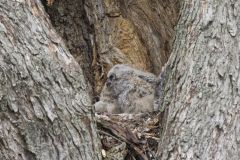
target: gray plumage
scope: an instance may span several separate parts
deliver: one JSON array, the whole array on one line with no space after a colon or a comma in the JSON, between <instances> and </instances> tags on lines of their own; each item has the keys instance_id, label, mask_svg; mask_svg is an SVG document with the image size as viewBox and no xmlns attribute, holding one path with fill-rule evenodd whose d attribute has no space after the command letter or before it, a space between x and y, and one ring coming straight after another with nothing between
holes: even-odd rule
<instances>
[{"instance_id":1,"label":"gray plumage","mask_svg":"<svg viewBox=\"0 0 240 160\"><path fill-rule=\"evenodd\" d=\"M122 64L118 64L113 67L109 72L107 76L107 80L103 89L100 97L100 101L95 104L95 108L97 112L120 113L138 113L152 111L154 110L154 98L155 88L158 82L158 81L155 75L150 73L144 72L133 68L128 65Z\"/></svg>"}]
</instances>

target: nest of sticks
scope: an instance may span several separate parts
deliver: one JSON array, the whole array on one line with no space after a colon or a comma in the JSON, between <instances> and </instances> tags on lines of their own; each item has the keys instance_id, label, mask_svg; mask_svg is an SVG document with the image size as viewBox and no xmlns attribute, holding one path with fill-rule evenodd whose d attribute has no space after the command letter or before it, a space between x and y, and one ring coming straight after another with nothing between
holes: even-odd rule
<instances>
[{"instance_id":1,"label":"nest of sticks","mask_svg":"<svg viewBox=\"0 0 240 160\"><path fill-rule=\"evenodd\" d=\"M160 126L161 118L160 112L156 113L155 111L151 113L139 114L129 114L107 115L102 115L96 114L96 118L98 131L100 136L102 147L102 155L103 159L108 160L156 160L156 154L158 146L160 132L162 127Z\"/></svg>"}]
</instances>

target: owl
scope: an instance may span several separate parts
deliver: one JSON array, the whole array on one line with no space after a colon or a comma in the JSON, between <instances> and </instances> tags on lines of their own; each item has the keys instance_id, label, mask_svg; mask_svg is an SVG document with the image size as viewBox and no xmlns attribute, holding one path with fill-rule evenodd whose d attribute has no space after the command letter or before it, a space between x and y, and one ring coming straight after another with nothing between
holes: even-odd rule
<instances>
[{"instance_id":1,"label":"owl","mask_svg":"<svg viewBox=\"0 0 240 160\"><path fill-rule=\"evenodd\" d=\"M125 64L117 64L108 72L106 81L100 96L100 101L95 104L95 108L96 112L106 112L111 114L126 113L140 113L152 111L154 110L154 95L156 86L158 83L157 77L151 73L141 71L130 66Z\"/></svg>"}]
</instances>

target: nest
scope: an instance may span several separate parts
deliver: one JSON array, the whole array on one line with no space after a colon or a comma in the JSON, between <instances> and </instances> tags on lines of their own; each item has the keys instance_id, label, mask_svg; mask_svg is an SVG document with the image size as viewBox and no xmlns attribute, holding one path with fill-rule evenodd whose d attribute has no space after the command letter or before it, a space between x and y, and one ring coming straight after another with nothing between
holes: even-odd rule
<instances>
[{"instance_id":1,"label":"nest","mask_svg":"<svg viewBox=\"0 0 240 160\"><path fill-rule=\"evenodd\" d=\"M98 131L100 136L102 147L102 155L103 159L108 160L153 160L157 159L156 156L161 128L160 124L161 118L160 113L152 112L154 113L138 114L129 114L107 115L100 115L96 114L97 123Z\"/></svg>"}]
</instances>

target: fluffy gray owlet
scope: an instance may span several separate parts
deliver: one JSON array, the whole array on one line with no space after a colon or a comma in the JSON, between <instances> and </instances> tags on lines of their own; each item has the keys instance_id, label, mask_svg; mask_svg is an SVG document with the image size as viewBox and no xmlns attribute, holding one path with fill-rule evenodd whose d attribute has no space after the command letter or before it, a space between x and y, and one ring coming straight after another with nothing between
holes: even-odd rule
<instances>
[{"instance_id":1,"label":"fluffy gray owlet","mask_svg":"<svg viewBox=\"0 0 240 160\"><path fill-rule=\"evenodd\" d=\"M103 89L101 93L100 100L99 102L95 103L95 108L96 112L106 112L114 114L121 113L141 113L155 110L154 109L154 95L155 89L157 82L157 77L153 74L141 71L124 64L118 64L113 67L109 72L107 76L107 80Z\"/></svg>"}]
</instances>

